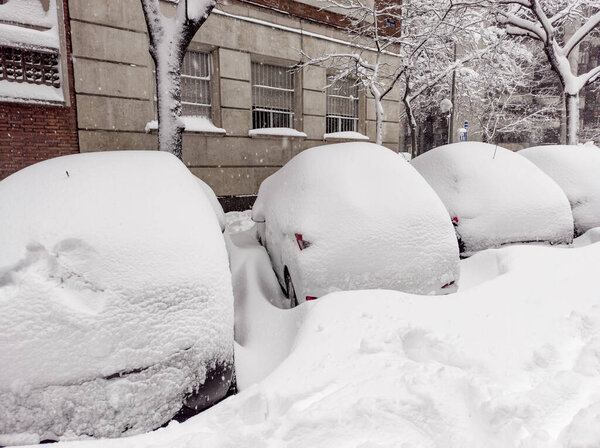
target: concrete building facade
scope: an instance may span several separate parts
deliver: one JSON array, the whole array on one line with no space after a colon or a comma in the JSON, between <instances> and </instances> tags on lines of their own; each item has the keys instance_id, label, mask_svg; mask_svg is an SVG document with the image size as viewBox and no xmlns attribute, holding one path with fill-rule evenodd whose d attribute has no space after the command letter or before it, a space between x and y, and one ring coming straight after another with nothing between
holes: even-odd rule
<instances>
[{"instance_id":1,"label":"concrete building facade","mask_svg":"<svg viewBox=\"0 0 600 448\"><path fill-rule=\"evenodd\" d=\"M187 53L194 61L185 66L182 90L184 113L203 113L209 117L216 128L184 133L183 160L192 172L207 182L219 196L254 195L262 181L302 150L325 143L328 109L327 68L316 67L290 72L290 68L301 61L301 52L314 56L352 48L339 28L344 16L319 10L312 1L272 0L247 1L237 0L218 5L192 41ZM70 0L69 5L80 152L134 149L156 149L158 140L155 131L146 132L146 126L155 116L153 65L149 52L146 26L139 0ZM346 96L353 104L354 123L342 123L336 130L354 130L375 140L375 101L362 91L357 96ZM384 145L398 151L399 133L399 93L393 91L385 101ZM288 126L298 132L284 132L284 136L263 133L256 127ZM170 14L173 4L163 2L164 14ZM198 67L198 61L209 66L208 71Z\"/></svg>"}]
</instances>

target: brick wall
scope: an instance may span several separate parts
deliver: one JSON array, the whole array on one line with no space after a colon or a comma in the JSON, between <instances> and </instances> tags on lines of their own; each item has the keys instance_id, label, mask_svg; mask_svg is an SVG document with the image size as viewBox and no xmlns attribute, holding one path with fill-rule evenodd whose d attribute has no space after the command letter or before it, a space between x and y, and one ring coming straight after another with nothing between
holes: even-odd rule
<instances>
[{"instance_id":1,"label":"brick wall","mask_svg":"<svg viewBox=\"0 0 600 448\"><path fill-rule=\"evenodd\" d=\"M69 69L69 82L70 107L48 106L18 103L0 102L0 180L15 172L27 166L46 159L79 152L76 107L72 74L73 70L71 59L71 43L69 26L68 1L63 0L67 49L67 54L61 54L62 58L67 58Z\"/></svg>"}]
</instances>

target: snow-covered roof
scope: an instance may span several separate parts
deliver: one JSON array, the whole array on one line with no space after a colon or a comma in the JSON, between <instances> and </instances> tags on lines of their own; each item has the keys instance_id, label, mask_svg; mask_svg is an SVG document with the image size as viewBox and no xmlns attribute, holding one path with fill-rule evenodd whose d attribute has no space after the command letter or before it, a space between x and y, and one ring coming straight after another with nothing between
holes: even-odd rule
<instances>
[{"instance_id":1,"label":"snow-covered roof","mask_svg":"<svg viewBox=\"0 0 600 448\"><path fill-rule=\"evenodd\" d=\"M594 227L600 227L600 149L592 144L576 146L555 145L532 147L519 151L520 155L524 156L558 183L565 193L571 205L572 209L576 234L581 234Z\"/></svg>"},{"instance_id":2,"label":"snow-covered roof","mask_svg":"<svg viewBox=\"0 0 600 448\"><path fill-rule=\"evenodd\" d=\"M500 146L477 142L462 142L438 147L415 158L410 162L423 176L441 198L456 226L457 232L464 244L464 251L468 253L513 242L544 241L555 243L569 243L573 237L573 223L568 200L558 185L528 160Z\"/></svg>"}]
</instances>

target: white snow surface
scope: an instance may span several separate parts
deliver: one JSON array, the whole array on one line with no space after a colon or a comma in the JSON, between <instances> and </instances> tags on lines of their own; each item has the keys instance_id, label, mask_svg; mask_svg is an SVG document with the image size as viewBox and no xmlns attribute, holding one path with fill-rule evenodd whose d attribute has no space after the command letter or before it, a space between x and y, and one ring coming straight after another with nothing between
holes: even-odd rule
<instances>
[{"instance_id":1,"label":"white snow surface","mask_svg":"<svg viewBox=\"0 0 600 448\"><path fill-rule=\"evenodd\" d=\"M361 140L368 141L369 137L362 134L358 132L350 131L341 132L329 133L324 134L324 140Z\"/></svg>"},{"instance_id":2,"label":"white snow surface","mask_svg":"<svg viewBox=\"0 0 600 448\"><path fill-rule=\"evenodd\" d=\"M308 295L317 297L336 290L375 288L390 289L426 294L452 292L453 287L441 290L442 286L459 279L458 248L453 228L442 203L420 175L401 157L389 149L370 143L354 142L320 146L303 151L262 183L253 210L253 219L258 222L264 221L267 246L276 271L283 283L283 266L288 266L299 301ZM295 238L296 232L312 245L301 252Z\"/></svg>"},{"instance_id":3,"label":"white snow surface","mask_svg":"<svg viewBox=\"0 0 600 448\"><path fill-rule=\"evenodd\" d=\"M265 251L251 238L252 229L245 213L227 214L233 244L232 261L236 291L236 330L243 334L235 353L238 375L252 373L259 383L245 385L242 392L182 424L175 423L152 433L122 439L59 443L56 448L138 448L145 447L210 448L303 447L396 448L591 448L600 446L600 283L596 272L600 261L600 243L585 245L576 249L519 245L483 251L461 262L462 275L473 280L469 288L449 296L438 297L413 295L390 291L356 291L335 293L291 310L278 309L281 297ZM262 364L282 356L286 359L271 373ZM241 362L237 353L249 356ZM263 374L248 371L253 367Z\"/></svg>"},{"instance_id":4,"label":"white snow surface","mask_svg":"<svg viewBox=\"0 0 600 448\"><path fill-rule=\"evenodd\" d=\"M292 128L280 127L274 128L265 128L253 129L248 132L249 137L271 136L292 137L306 138L307 134Z\"/></svg>"},{"instance_id":5,"label":"white snow surface","mask_svg":"<svg viewBox=\"0 0 600 448\"><path fill-rule=\"evenodd\" d=\"M34 25L40 27L51 28L57 25L56 0L49 0L48 5L48 11L44 10L41 0L9 0L5 3L0 5L0 21L13 22L23 24Z\"/></svg>"},{"instance_id":6,"label":"white snow surface","mask_svg":"<svg viewBox=\"0 0 600 448\"><path fill-rule=\"evenodd\" d=\"M31 442L48 439L81 437L86 434L111 437L148 431L169 420L180 409L183 396L204 382L206 369L216 362L231 362L233 343L233 306L232 287L225 244L211 205L196 179L176 157L162 152L125 151L71 155L48 160L21 170L0 182L0 415L0 444Z\"/></svg>"},{"instance_id":7,"label":"white snow surface","mask_svg":"<svg viewBox=\"0 0 600 448\"><path fill-rule=\"evenodd\" d=\"M199 184L207 197L220 225L221 230L224 231L226 227L226 219L224 211L217 197L211 187L199 178L196 178Z\"/></svg>"},{"instance_id":8,"label":"white snow surface","mask_svg":"<svg viewBox=\"0 0 600 448\"><path fill-rule=\"evenodd\" d=\"M44 10L42 3L38 0L9 0L4 4L0 4L0 22L8 22L6 23L0 23L0 45L15 46L31 48L40 47L55 48L59 48L59 42L56 0L49 0L48 11ZM42 28L41 30L19 26L19 24L27 25Z\"/></svg>"},{"instance_id":9,"label":"white snow surface","mask_svg":"<svg viewBox=\"0 0 600 448\"><path fill-rule=\"evenodd\" d=\"M42 47L55 49L59 48L59 37L56 27L43 31L26 28L19 26L0 23L0 45L7 46L14 46L28 48L37 48Z\"/></svg>"},{"instance_id":10,"label":"white snow surface","mask_svg":"<svg viewBox=\"0 0 600 448\"><path fill-rule=\"evenodd\" d=\"M45 103L54 103L64 101L63 93L62 89L46 85L39 85L27 83L21 83L4 80L0 80L0 98L4 101L10 101L19 102L23 101Z\"/></svg>"},{"instance_id":11,"label":"white snow surface","mask_svg":"<svg viewBox=\"0 0 600 448\"><path fill-rule=\"evenodd\" d=\"M411 162L438 194L452 218L458 218L457 231L463 241L465 254L514 242L530 242L571 243L573 236L573 220L567 197L557 184L528 160L500 146L477 142L462 142L438 147L415 158Z\"/></svg>"},{"instance_id":12,"label":"white snow surface","mask_svg":"<svg viewBox=\"0 0 600 448\"><path fill-rule=\"evenodd\" d=\"M184 125L184 130L188 132L210 133L219 134L225 134L227 130L215 126L210 119L200 116L182 116L180 118ZM158 129L158 120L152 120L145 125L145 132L147 133Z\"/></svg>"},{"instance_id":13,"label":"white snow surface","mask_svg":"<svg viewBox=\"0 0 600 448\"><path fill-rule=\"evenodd\" d=\"M565 193L571 205L573 215L576 234L581 234L594 227L600 227L600 149L592 144L576 146L555 145L532 147L519 151L519 154L527 158L558 183Z\"/></svg>"}]
</instances>

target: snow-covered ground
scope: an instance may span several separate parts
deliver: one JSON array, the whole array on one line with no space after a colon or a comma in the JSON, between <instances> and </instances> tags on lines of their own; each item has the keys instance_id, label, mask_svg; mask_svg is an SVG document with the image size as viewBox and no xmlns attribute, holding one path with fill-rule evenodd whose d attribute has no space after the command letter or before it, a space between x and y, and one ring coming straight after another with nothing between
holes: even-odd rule
<instances>
[{"instance_id":1,"label":"snow-covered ground","mask_svg":"<svg viewBox=\"0 0 600 448\"><path fill-rule=\"evenodd\" d=\"M64 447L355 447L365 448L402 447L594 448L600 446L600 280L597 274L600 263L599 230L594 228L569 247L512 246L483 251L461 262L462 282L458 293L447 296L421 296L389 291L357 291L336 293L288 311L264 250L257 244L247 213L228 214L229 244L236 299L236 360L241 392L182 424L174 423L155 432L124 439L61 443Z\"/></svg>"}]
</instances>

